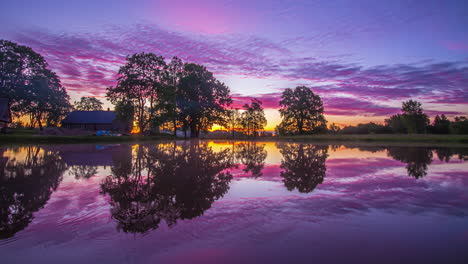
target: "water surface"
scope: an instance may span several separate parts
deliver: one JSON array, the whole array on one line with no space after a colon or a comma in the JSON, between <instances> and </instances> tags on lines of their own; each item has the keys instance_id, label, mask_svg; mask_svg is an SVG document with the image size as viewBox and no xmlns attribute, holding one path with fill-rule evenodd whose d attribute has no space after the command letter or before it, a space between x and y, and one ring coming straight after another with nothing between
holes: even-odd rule
<instances>
[{"instance_id":1,"label":"water surface","mask_svg":"<svg viewBox=\"0 0 468 264\"><path fill-rule=\"evenodd\" d=\"M306 144L283 142L180 142L160 143L96 145L57 145L0 147L0 263L468 263L468 148Z\"/></svg>"}]
</instances>

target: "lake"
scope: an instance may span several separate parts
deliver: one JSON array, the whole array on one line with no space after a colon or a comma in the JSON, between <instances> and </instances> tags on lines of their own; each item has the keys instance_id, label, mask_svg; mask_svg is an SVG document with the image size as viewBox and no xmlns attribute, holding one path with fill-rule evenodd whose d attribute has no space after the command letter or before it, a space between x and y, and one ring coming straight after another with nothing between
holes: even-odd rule
<instances>
[{"instance_id":1,"label":"lake","mask_svg":"<svg viewBox=\"0 0 468 264\"><path fill-rule=\"evenodd\" d=\"M335 145L282 142L178 141L140 144L11 146L0 146L0 263L314 263L468 263L468 147L429 147L353 144Z\"/></svg>"}]
</instances>

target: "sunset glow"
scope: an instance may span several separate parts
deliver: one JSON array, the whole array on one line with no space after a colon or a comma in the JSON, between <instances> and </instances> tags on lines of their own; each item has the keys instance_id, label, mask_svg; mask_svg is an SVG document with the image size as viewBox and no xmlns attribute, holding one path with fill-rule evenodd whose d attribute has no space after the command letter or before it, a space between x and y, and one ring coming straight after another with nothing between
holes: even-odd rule
<instances>
[{"instance_id":1,"label":"sunset glow","mask_svg":"<svg viewBox=\"0 0 468 264\"><path fill-rule=\"evenodd\" d=\"M187 1L146 1L82 1L64 4L56 0L46 0L39 4L35 1L12 2L0 10L0 38L7 39L29 46L44 56L52 69L57 72L73 101L83 96L94 96L105 102L104 107L114 108L105 98L106 88L115 85L117 71L124 63L126 56L138 52L153 52L169 59L176 55L185 61L203 64L231 89L235 107L240 107L252 97L263 101L268 122L266 129L272 131L281 120L277 110L282 90L300 85L307 85L323 98L327 120L340 126L368 122L383 123L385 118L398 112L402 101L412 98L422 102L425 111L431 117L443 113L449 117L468 114L468 39L466 33L468 21L466 1L395 1L384 3L376 1L275 1L219 1L209 0Z\"/></svg>"}]
</instances>

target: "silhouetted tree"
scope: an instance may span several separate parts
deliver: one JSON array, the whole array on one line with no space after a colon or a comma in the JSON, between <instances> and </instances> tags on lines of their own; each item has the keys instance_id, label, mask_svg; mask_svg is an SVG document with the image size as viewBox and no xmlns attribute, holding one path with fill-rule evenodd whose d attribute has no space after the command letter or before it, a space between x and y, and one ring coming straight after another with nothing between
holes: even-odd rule
<instances>
[{"instance_id":1,"label":"silhouetted tree","mask_svg":"<svg viewBox=\"0 0 468 264\"><path fill-rule=\"evenodd\" d=\"M293 133L303 134L325 132L326 130L326 121L323 114L324 110L323 104L321 99L318 95L314 94L310 88L303 86L297 86L294 90L289 88L284 91L282 95L282 99L280 102L280 113L282 118L283 118L278 130Z\"/></svg>"},{"instance_id":2,"label":"silhouetted tree","mask_svg":"<svg viewBox=\"0 0 468 264\"><path fill-rule=\"evenodd\" d=\"M426 114L424 113L420 102L411 100L403 102L402 107L402 115L395 115L385 121L391 127L394 132L400 133L403 131L409 133L425 133L428 125L429 125L429 120Z\"/></svg>"},{"instance_id":3,"label":"silhouetted tree","mask_svg":"<svg viewBox=\"0 0 468 264\"><path fill-rule=\"evenodd\" d=\"M337 125L335 123L331 123L333 124L330 124L328 129L329 133L334 134L336 134L340 132L341 130L341 128Z\"/></svg>"},{"instance_id":4,"label":"silhouetted tree","mask_svg":"<svg viewBox=\"0 0 468 264\"><path fill-rule=\"evenodd\" d=\"M464 116L458 116L454 118L454 122L452 122L452 129L455 134L468 134L468 119Z\"/></svg>"},{"instance_id":5,"label":"silhouetted tree","mask_svg":"<svg viewBox=\"0 0 468 264\"><path fill-rule=\"evenodd\" d=\"M406 168L409 176L411 176L417 179L424 177L427 173L427 169L429 164L431 164L433 155L431 149L426 147L388 147L387 150L387 154L391 157L399 161L403 162L407 164Z\"/></svg>"},{"instance_id":6,"label":"silhouetted tree","mask_svg":"<svg viewBox=\"0 0 468 264\"><path fill-rule=\"evenodd\" d=\"M240 124L244 131L248 136L252 135L256 138L258 130L263 130L267 123L264 112L262 106L262 102L257 99L252 99L251 104L245 104L244 107L245 111L241 115Z\"/></svg>"},{"instance_id":7,"label":"silhouetted tree","mask_svg":"<svg viewBox=\"0 0 468 264\"><path fill-rule=\"evenodd\" d=\"M328 156L328 146L321 146L309 144L283 143L278 143L277 146L283 156L280 167L284 170L280 174L286 187L290 192L296 188L300 193L308 193L314 190L318 184L321 184L326 174L326 165L325 163Z\"/></svg>"},{"instance_id":8,"label":"silhouetted tree","mask_svg":"<svg viewBox=\"0 0 468 264\"><path fill-rule=\"evenodd\" d=\"M74 107L76 110L85 111L102 111L103 109L102 105L104 104L98 99L94 97L81 97L80 101L75 101L74 103Z\"/></svg>"},{"instance_id":9,"label":"silhouetted tree","mask_svg":"<svg viewBox=\"0 0 468 264\"><path fill-rule=\"evenodd\" d=\"M112 103L116 104L121 101L129 101L133 107L135 116L140 132L145 131L149 126L150 120L153 120L155 113L154 108L156 105L164 83L166 64L163 57L150 53L139 53L126 58L126 64L120 68L116 86L108 88L107 95ZM120 111L120 109L115 110Z\"/></svg>"},{"instance_id":10,"label":"silhouetted tree","mask_svg":"<svg viewBox=\"0 0 468 264\"><path fill-rule=\"evenodd\" d=\"M396 115L392 115L390 118L385 120L386 126L390 127L393 132L396 133L407 133L408 130L407 129L402 115L400 114L394 114Z\"/></svg>"},{"instance_id":11,"label":"silhouetted tree","mask_svg":"<svg viewBox=\"0 0 468 264\"><path fill-rule=\"evenodd\" d=\"M225 108L231 104L230 90L225 84L220 82L203 66L191 63L184 65L185 75L180 79L179 90L177 96L177 108L179 109L182 122L186 123L191 133L191 137L195 138L199 137L200 131L209 130L214 123L225 124Z\"/></svg>"},{"instance_id":12,"label":"silhouetted tree","mask_svg":"<svg viewBox=\"0 0 468 264\"><path fill-rule=\"evenodd\" d=\"M28 115L32 126L37 124L42 131L43 122L50 126L56 126L70 109L69 97L66 91L62 86L59 79L56 74L48 69L48 64L41 55L35 52L29 47L19 45L10 41L0 40L0 97L5 97L10 98L12 112L15 116Z\"/></svg>"},{"instance_id":13,"label":"silhouetted tree","mask_svg":"<svg viewBox=\"0 0 468 264\"><path fill-rule=\"evenodd\" d=\"M116 119L123 124L122 128L123 132L129 132L131 131L133 127L134 115L135 111L133 110L135 109L131 101L120 100L120 101L115 102L115 105Z\"/></svg>"},{"instance_id":14,"label":"silhouetted tree","mask_svg":"<svg viewBox=\"0 0 468 264\"><path fill-rule=\"evenodd\" d=\"M152 229L157 229L162 219L170 226L176 223L178 219L190 219L201 215L210 208L213 202L221 197L227 192L232 176L225 170L230 167L228 156L228 150L215 153L206 143L198 144L188 144L178 145L174 142L169 144L149 145L141 145L134 151L133 158L131 152L125 152L115 159L112 171L112 176L107 177L101 186L102 192L110 195L112 208L112 216L118 223L118 228L125 232L138 233L144 233Z\"/></svg>"},{"instance_id":15,"label":"silhouetted tree","mask_svg":"<svg viewBox=\"0 0 468 264\"><path fill-rule=\"evenodd\" d=\"M180 79L185 75L184 68L184 64L180 58L173 57L171 61L167 66L164 72L164 81L159 98L158 102L152 110L156 113L151 121L154 126L170 126L173 130L173 135L176 136L177 134L177 127L181 125L179 109L177 107L177 95L179 91L179 85Z\"/></svg>"},{"instance_id":16,"label":"silhouetted tree","mask_svg":"<svg viewBox=\"0 0 468 264\"><path fill-rule=\"evenodd\" d=\"M241 124L242 119L241 114L238 109L229 109L231 110L226 110L225 115L226 115L225 120L226 120L225 124L225 128L229 131L231 132L231 137L235 137L236 132L240 131L242 127L242 122Z\"/></svg>"},{"instance_id":17,"label":"silhouetted tree","mask_svg":"<svg viewBox=\"0 0 468 264\"><path fill-rule=\"evenodd\" d=\"M348 126L343 128L340 132L342 134L380 134L387 133L391 132L391 128L389 126L385 126L377 124L370 122L371 123L363 124L359 124L356 126Z\"/></svg>"},{"instance_id":18,"label":"silhouetted tree","mask_svg":"<svg viewBox=\"0 0 468 264\"><path fill-rule=\"evenodd\" d=\"M33 214L43 207L49 199L52 192L55 191L62 179L62 175L66 169L66 165L61 159L57 152L49 151L43 151L38 147L25 147L14 150L17 152L24 153L25 158L20 160L15 158L3 157L4 150L0 149L0 239L12 237L18 232L27 227L34 217Z\"/></svg>"}]
</instances>

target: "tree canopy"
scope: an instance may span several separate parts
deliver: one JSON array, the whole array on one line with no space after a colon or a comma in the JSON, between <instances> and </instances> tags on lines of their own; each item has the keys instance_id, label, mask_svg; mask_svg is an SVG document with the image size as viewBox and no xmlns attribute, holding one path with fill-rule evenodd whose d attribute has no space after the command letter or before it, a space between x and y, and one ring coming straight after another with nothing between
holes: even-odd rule
<instances>
[{"instance_id":1,"label":"tree canopy","mask_svg":"<svg viewBox=\"0 0 468 264\"><path fill-rule=\"evenodd\" d=\"M55 73L48 69L48 64L42 56L28 47L4 40L0 40L0 97L6 97L10 99L12 112L17 117L24 115L29 116L31 125L37 124L41 129L44 122L49 126L56 126L59 122L71 108L69 101L69 97L64 87L62 86L58 77Z\"/></svg>"},{"instance_id":2,"label":"tree canopy","mask_svg":"<svg viewBox=\"0 0 468 264\"><path fill-rule=\"evenodd\" d=\"M240 122L241 126L246 134L250 136L251 135L256 137L259 130L263 130L267 123L261 101L257 99L252 99L251 104L245 104L244 107L245 111L241 114L241 118Z\"/></svg>"},{"instance_id":3,"label":"tree canopy","mask_svg":"<svg viewBox=\"0 0 468 264\"><path fill-rule=\"evenodd\" d=\"M74 107L76 110L85 111L102 111L103 109L102 105L104 104L98 99L94 97L81 97L80 101L75 101L74 103Z\"/></svg>"},{"instance_id":4,"label":"tree canopy","mask_svg":"<svg viewBox=\"0 0 468 264\"><path fill-rule=\"evenodd\" d=\"M150 53L141 53L126 57L126 64L119 69L116 87L109 87L107 95L110 99L112 103L116 104L120 101L129 101L134 108L135 119L140 131L144 131L149 128L150 120L154 119L155 114L154 109L163 86L165 74L166 64L163 57Z\"/></svg>"},{"instance_id":5,"label":"tree canopy","mask_svg":"<svg viewBox=\"0 0 468 264\"><path fill-rule=\"evenodd\" d=\"M385 120L386 124L392 128L393 132L398 133L425 133L429 124L428 116L424 113L420 102L413 100L409 100L402 103L402 114L396 114Z\"/></svg>"},{"instance_id":6,"label":"tree canopy","mask_svg":"<svg viewBox=\"0 0 468 264\"><path fill-rule=\"evenodd\" d=\"M211 128L214 123L223 123L225 107L231 103L230 90L225 84L218 81L204 66L191 63L184 63L179 58L175 57L167 64L164 58L151 53L140 53L127 57L127 63L120 68L116 86L108 88L108 96L112 103L122 106L115 111L124 110L124 105L128 108L132 106L134 118L141 132L149 129L158 130L160 126L170 123L175 134L177 127L182 126L183 130L190 129L191 137L198 137L200 132ZM124 117L123 113L117 115Z\"/></svg>"},{"instance_id":7,"label":"tree canopy","mask_svg":"<svg viewBox=\"0 0 468 264\"><path fill-rule=\"evenodd\" d=\"M210 129L215 123L222 124L226 121L224 119L226 108L232 102L229 88L215 78L211 72L201 65L191 63L184 64L185 75L180 79L179 88L177 95L177 107L180 112L180 117L182 121L190 129L191 137L199 137L200 131L204 131Z\"/></svg>"},{"instance_id":8,"label":"tree canopy","mask_svg":"<svg viewBox=\"0 0 468 264\"><path fill-rule=\"evenodd\" d=\"M326 131L326 121L323 114L324 110L323 104L321 98L313 92L310 88L303 86L299 86L294 89L289 88L284 91L281 98L279 110L282 118L283 118L278 129L284 133L301 134L317 133Z\"/></svg>"}]
</instances>

